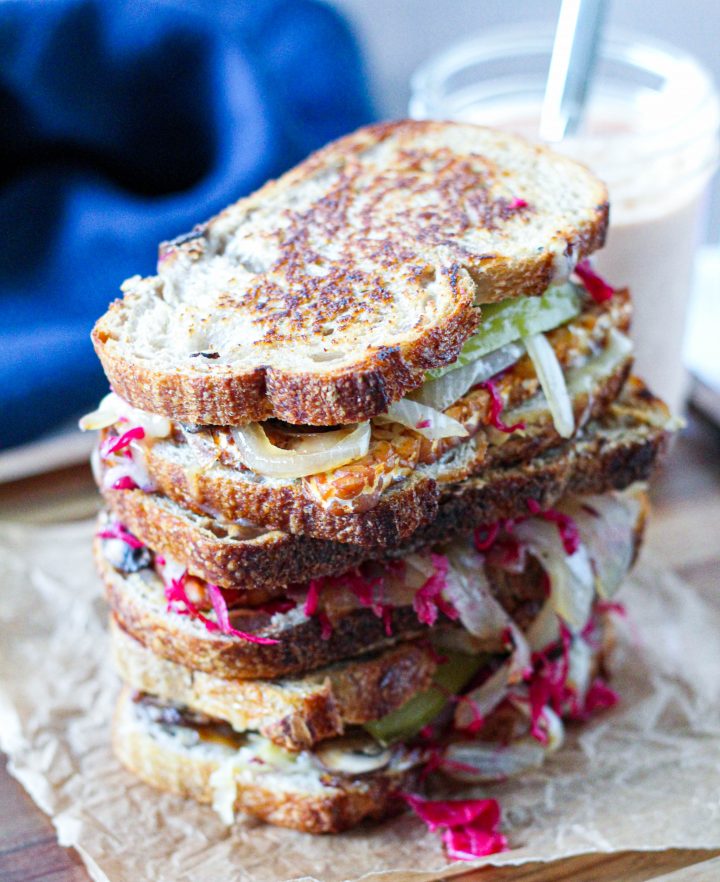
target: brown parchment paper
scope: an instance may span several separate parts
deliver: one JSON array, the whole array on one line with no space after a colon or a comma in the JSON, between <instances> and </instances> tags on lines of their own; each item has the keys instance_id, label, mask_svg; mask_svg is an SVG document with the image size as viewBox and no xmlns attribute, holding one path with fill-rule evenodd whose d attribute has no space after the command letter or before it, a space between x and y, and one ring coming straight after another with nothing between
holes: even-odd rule
<instances>
[{"instance_id":1,"label":"brown parchment paper","mask_svg":"<svg viewBox=\"0 0 720 882\"><path fill-rule=\"evenodd\" d=\"M291 880L428 879L470 869L473 864L447 864L438 837L409 815L335 837L314 837L243 820L227 830L211 809L151 790L124 771L114 759L108 746L108 724L118 683L107 661L106 612L90 557L91 523L48 528L10 526L0 537L0 746L10 757L9 768L54 822L60 843L77 847L94 879L116 882L275 882ZM720 848L720 599L703 596L669 573L657 571L642 564L622 593L634 626L620 624L614 684L624 698L621 706L570 732L565 746L543 769L513 781L476 792L500 799L512 851L485 861L498 864L555 859L584 852L678 848Z\"/></svg>"}]
</instances>

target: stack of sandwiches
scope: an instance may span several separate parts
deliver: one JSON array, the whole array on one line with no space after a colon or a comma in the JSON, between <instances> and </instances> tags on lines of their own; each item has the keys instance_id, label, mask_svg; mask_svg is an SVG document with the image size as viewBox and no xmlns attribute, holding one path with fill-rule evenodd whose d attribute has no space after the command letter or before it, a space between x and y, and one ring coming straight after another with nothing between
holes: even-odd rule
<instances>
[{"instance_id":1,"label":"stack of sandwiches","mask_svg":"<svg viewBox=\"0 0 720 882\"><path fill-rule=\"evenodd\" d=\"M147 783L212 804L229 821L239 812L311 833L335 832L400 810L411 795L451 782L493 781L537 766L562 743L565 727L616 701L606 673L615 594L637 555L647 509L644 486L672 429L667 408L631 373L630 296L595 276L586 258L603 244L609 214L605 187L584 167L508 134L468 125L402 121L365 128L324 148L284 176L160 249L157 276L130 279L93 331L93 341L113 390L80 425L100 431L93 467L104 502L94 551L111 609L112 653L123 685L114 720L113 744L118 758Z\"/></svg>"}]
</instances>

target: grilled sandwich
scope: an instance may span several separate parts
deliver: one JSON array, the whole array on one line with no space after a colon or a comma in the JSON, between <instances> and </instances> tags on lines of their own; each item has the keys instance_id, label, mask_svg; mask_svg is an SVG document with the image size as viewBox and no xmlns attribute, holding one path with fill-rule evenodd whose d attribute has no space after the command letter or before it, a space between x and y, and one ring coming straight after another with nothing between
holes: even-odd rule
<instances>
[{"instance_id":1,"label":"grilled sandwich","mask_svg":"<svg viewBox=\"0 0 720 882\"><path fill-rule=\"evenodd\" d=\"M566 720L582 721L618 700L607 681L615 596L637 555L647 514L646 485L677 423L632 370L631 295L596 276L588 259L604 242L609 212L605 187L584 166L513 136L468 124L402 121L367 127L319 151L291 171L160 249L156 275L130 278L92 333L112 390L80 426L100 432L92 466L104 501L93 552L108 600L113 661L123 684L113 726L114 750L124 765L152 785L212 804L229 824L238 810L281 826L317 833L338 832L417 804L421 788L501 780L538 766L561 745Z\"/></svg>"}]
</instances>

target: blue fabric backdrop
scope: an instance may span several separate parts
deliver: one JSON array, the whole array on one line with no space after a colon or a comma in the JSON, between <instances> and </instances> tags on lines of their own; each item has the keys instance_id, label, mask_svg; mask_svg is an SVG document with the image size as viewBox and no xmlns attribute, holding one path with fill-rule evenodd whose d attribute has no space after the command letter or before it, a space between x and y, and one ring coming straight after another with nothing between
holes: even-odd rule
<instances>
[{"instance_id":1,"label":"blue fabric backdrop","mask_svg":"<svg viewBox=\"0 0 720 882\"><path fill-rule=\"evenodd\" d=\"M6 0L0 4L0 154L4 158L0 197L0 449L25 441L92 404L108 389L88 339L90 329L128 275L153 272L159 242L182 232L291 165L327 141L369 120L371 113L358 49L347 27L334 11L312 0L174 0Z\"/></svg>"}]
</instances>

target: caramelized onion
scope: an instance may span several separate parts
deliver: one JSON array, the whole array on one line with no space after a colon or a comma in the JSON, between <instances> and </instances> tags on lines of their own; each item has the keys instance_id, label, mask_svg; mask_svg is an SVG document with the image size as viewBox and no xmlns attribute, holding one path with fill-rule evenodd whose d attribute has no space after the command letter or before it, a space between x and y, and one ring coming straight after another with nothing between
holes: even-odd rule
<instances>
[{"instance_id":1,"label":"caramelized onion","mask_svg":"<svg viewBox=\"0 0 720 882\"><path fill-rule=\"evenodd\" d=\"M231 429L236 444L239 457L243 464L257 474L275 478L298 478L320 473L337 468L362 457L368 452L370 439L370 424L365 421L354 428L346 427L335 431L318 433L293 438L293 448L281 449L270 442L261 425L255 423Z\"/></svg>"},{"instance_id":2,"label":"caramelized onion","mask_svg":"<svg viewBox=\"0 0 720 882\"><path fill-rule=\"evenodd\" d=\"M524 339L525 346L533 364L550 409L557 432L564 438L572 437L574 430L574 419L572 405L563 374L562 368L553 349L543 334L535 334Z\"/></svg>"},{"instance_id":3,"label":"caramelized onion","mask_svg":"<svg viewBox=\"0 0 720 882\"><path fill-rule=\"evenodd\" d=\"M506 345L457 369L444 373L437 378L426 381L422 387L410 396L413 400L432 408L443 411L459 400L474 386L489 379L514 364L525 352L524 346L517 341Z\"/></svg>"},{"instance_id":4,"label":"caramelized onion","mask_svg":"<svg viewBox=\"0 0 720 882\"><path fill-rule=\"evenodd\" d=\"M102 399L97 409L81 418L79 422L80 429L84 431L97 430L110 427L122 420L135 427L142 427L147 438L161 438L168 437L171 432L171 421L166 417L154 414L135 408L115 393L111 392Z\"/></svg>"},{"instance_id":5,"label":"caramelized onion","mask_svg":"<svg viewBox=\"0 0 720 882\"><path fill-rule=\"evenodd\" d=\"M438 410L410 399L405 398L391 405L386 414L382 414L374 419L383 422L393 422L398 423L417 432L432 441L450 437L468 437L468 432L460 422Z\"/></svg>"}]
</instances>

